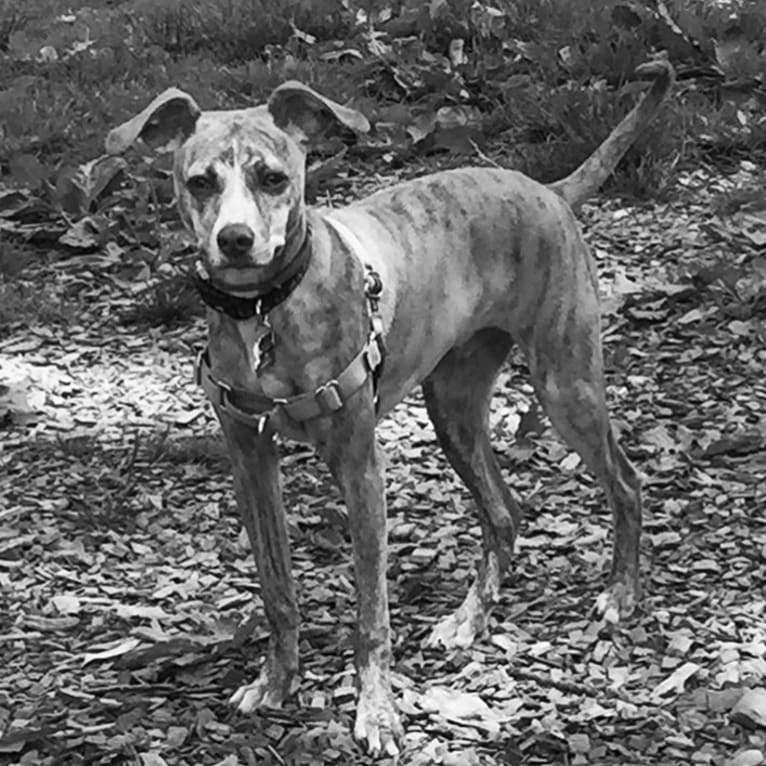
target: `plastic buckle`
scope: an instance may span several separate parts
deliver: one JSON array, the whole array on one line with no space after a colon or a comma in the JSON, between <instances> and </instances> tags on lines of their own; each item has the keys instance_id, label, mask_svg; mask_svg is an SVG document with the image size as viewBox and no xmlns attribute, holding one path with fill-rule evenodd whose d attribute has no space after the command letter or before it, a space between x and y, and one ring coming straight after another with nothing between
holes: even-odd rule
<instances>
[{"instance_id":1,"label":"plastic buckle","mask_svg":"<svg viewBox=\"0 0 766 766\"><path fill-rule=\"evenodd\" d=\"M206 349L202 348L197 351L194 362L193 381L199 387L202 383L202 367L203 367Z\"/></svg>"},{"instance_id":2,"label":"plastic buckle","mask_svg":"<svg viewBox=\"0 0 766 766\"><path fill-rule=\"evenodd\" d=\"M370 322L372 330L372 334L376 336L382 336L384 328L382 319L379 314L375 314L370 318Z\"/></svg>"},{"instance_id":3,"label":"plastic buckle","mask_svg":"<svg viewBox=\"0 0 766 766\"><path fill-rule=\"evenodd\" d=\"M318 388L315 392L314 397L320 408L323 414L335 412L343 407L343 402L337 380L333 379Z\"/></svg>"},{"instance_id":4,"label":"plastic buckle","mask_svg":"<svg viewBox=\"0 0 766 766\"><path fill-rule=\"evenodd\" d=\"M373 331L369 337L364 356L369 371L374 372L380 365L382 361L382 354L377 337Z\"/></svg>"},{"instance_id":5,"label":"plastic buckle","mask_svg":"<svg viewBox=\"0 0 766 766\"><path fill-rule=\"evenodd\" d=\"M218 394L217 401L218 406L225 409L229 400L232 390L230 386L222 381L216 380L215 382Z\"/></svg>"}]
</instances>

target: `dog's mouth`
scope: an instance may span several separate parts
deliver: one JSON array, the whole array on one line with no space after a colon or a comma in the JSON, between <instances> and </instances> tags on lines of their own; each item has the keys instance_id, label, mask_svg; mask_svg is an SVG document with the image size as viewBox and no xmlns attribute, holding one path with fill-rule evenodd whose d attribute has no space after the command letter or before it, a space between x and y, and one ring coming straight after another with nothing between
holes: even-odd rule
<instances>
[{"instance_id":1,"label":"dog's mouth","mask_svg":"<svg viewBox=\"0 0 766 766\"><path fill-rule=\"evenodd\" d=\"M218 268L214 271L208 270L200 261L196 265L197 275L202 279L210 282L216 289L242 297L254 297L260 294L263 290L264 281L263 276L266 266L226 267Z\"/></svg>"},{"instance_id":2,"label":"dog's mouth","mask_svg":"<svg viewBox=\"0 0 766 766\"><path fill-rule=\"evenodd\" d=\"M257 314L263 315L284 301L301 281L307 270L311 257L309 226L304 226L304 234L299 245L284 265L285 254L280 252L269 264L246 263L240 266L224 265L211 266L203 252L195 262L193 280L203 300L209 307L238 320L251 318Z\"/></svg>"}]
</instances>

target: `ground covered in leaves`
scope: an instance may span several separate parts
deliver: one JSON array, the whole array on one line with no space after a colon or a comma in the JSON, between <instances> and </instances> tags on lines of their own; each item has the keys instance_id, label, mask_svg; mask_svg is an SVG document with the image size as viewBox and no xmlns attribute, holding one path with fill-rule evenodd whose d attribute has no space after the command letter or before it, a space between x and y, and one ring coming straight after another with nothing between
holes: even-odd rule
<instances>
[{"instance_id":1,"label":"ground covered in leaves","mask_svg":"<svg viewBox=\"0 0 766 766\"><path fill-rule=\"evenodd\" d=\"M601 269L610 402L627 450L645 474L644 601L636 617L610 632L589 615L608 568L611 532L602 492L535 409L519 357L504 370L493 405L493 426L503 473L527 510L514 564L487 634L469 651L424 650L422 641L437 618L458 605L470 579L479 533L469 497L442 457L417 393L379 427L389 460L390 582L397 696L407 729L400 765L433 764L702 764L756 766L766 754L766 590L766 398L764 337L766 213L750 200L738 200L731 187L755 182L751 166L737 177L716 181L706 174L686 177L672 203L638 208L612 201L586 207L581 216ZM202 320L169 328L142 328L126 320L134 300L113 261L97 255L50 259L19 276L19 290L44 288L57 322L13 325L0 346L3 375L26 383L11 407L7 385L0 458L0 762L27 764L367 764L349 736L353 715L352 636L354 599L344 507L326 472L307 449L285 444L284 476L302 614L302 683L285 708L241 717L225 701L238 684L254 675L266 649L266 630L251 556L237 519L226 457L210 410L191 381L192 350L205 338Z\"/></svg>"}]
</instances>

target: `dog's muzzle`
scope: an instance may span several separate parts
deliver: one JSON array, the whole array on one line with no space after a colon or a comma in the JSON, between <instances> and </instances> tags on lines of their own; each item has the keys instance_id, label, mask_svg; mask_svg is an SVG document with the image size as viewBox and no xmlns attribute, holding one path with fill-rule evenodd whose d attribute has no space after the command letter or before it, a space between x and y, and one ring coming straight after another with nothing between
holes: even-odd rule
<instances>
[{"instance_id":1,"label":"dog's muzzle","mask_svg":"<svg viewBox=\"0 0 766 766\"><path fill-rule=\"evenodd\" d=\"M256 316L264 316L281 303L290 295L304 277L311 259L310 230L306 225L304 236L293 257L287 265L261 286L258 293L254 296L242 297L219 289L213 284L207 271L199 260L195 265L195 270L191 278L204 303L211 308L232 318L239 321L250 319ZM284 258L286 247L275 253L275 258Z\"/></svg>"}]
</instances>

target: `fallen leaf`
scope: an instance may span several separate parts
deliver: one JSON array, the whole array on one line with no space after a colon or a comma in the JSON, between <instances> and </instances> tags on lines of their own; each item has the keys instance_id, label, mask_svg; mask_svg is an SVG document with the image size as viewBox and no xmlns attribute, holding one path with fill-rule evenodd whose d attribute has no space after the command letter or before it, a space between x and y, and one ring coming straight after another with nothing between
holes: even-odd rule
<instances>
[{"instance_id":1,"label":"fallen leaf","mask_svg":"<svg viewBox=\"0 0 766 766\"><path fill-rule=\"evenodd\" d=\"M136 638L130 638L119 641L110 647L97 652L87 652L82 655L82 664L86 665L90 663L112 659L123 655L133 650L140 644L140 640Z\"/></svg>"},{"instance_id":2,"label":"fallen leaf","mask_svg":"<svg viewBox=\"0 0 766 766\"><path fill-rule=\"evenodd\" d=\"M152 751L152 752L140 754L139 756L142 766L167 766L167 763L160 754Z\"/></svg>"},{"instance_id":3,"label":"fallen leaf","mask_svg":"<svg viewBox=\"0 0 766 766\"><path fill-rule=\"evenodd\" d=\"M749 728L766 728L766 688L760 687L748 689L740 698L735 705L730 715L731 720L741 724Z\"/></svg>"},{"instance_id":4,"label":"fallen leaf","mask_svg":"<svg viewBox=\"0 0 766 766\"><path fill-rule=\"evenodd\" d=\"M567 737L567 742L570 752L577 754L585 754L591 751L591 744L589 736L586 734L572 734Z\"/></svg>"},{"instance_id":5,"label":"fallen leaf","mask_svg":"<svg viewBox=\"0 0 766 766\"><path fill-rule=\"evenodd\" d=\"M60 594L52 597L51 601L59 613L63 615L78 614L80 610L80 602L78 598L71 594Z\"/></svg>"},{"instance_id":6,"label":"fallen leaf","mask_svg":"<svg viewBox=\"0 0 766 766\"><path fill-rule=\"evenodd\" d=\"M662 697L672 692L676 694L682 693L686 682L693 675L699 671L701 667L698 663L686 662L678 668L667 678L656 687L652 691L650 696L656 701L660 701Z\"/></svg>"},{"instance_id":7,"label":"fallen leaf","mask_svg":"<svg viewBox=\"0 0 766 766\"><path fill-rule=\"evenodd\" d=\"M762 751L757 749L748 749L740 752L732 758L725 761L725 766L761 766L764 762L764 756Z\"/></svg>"}]
</instances>

